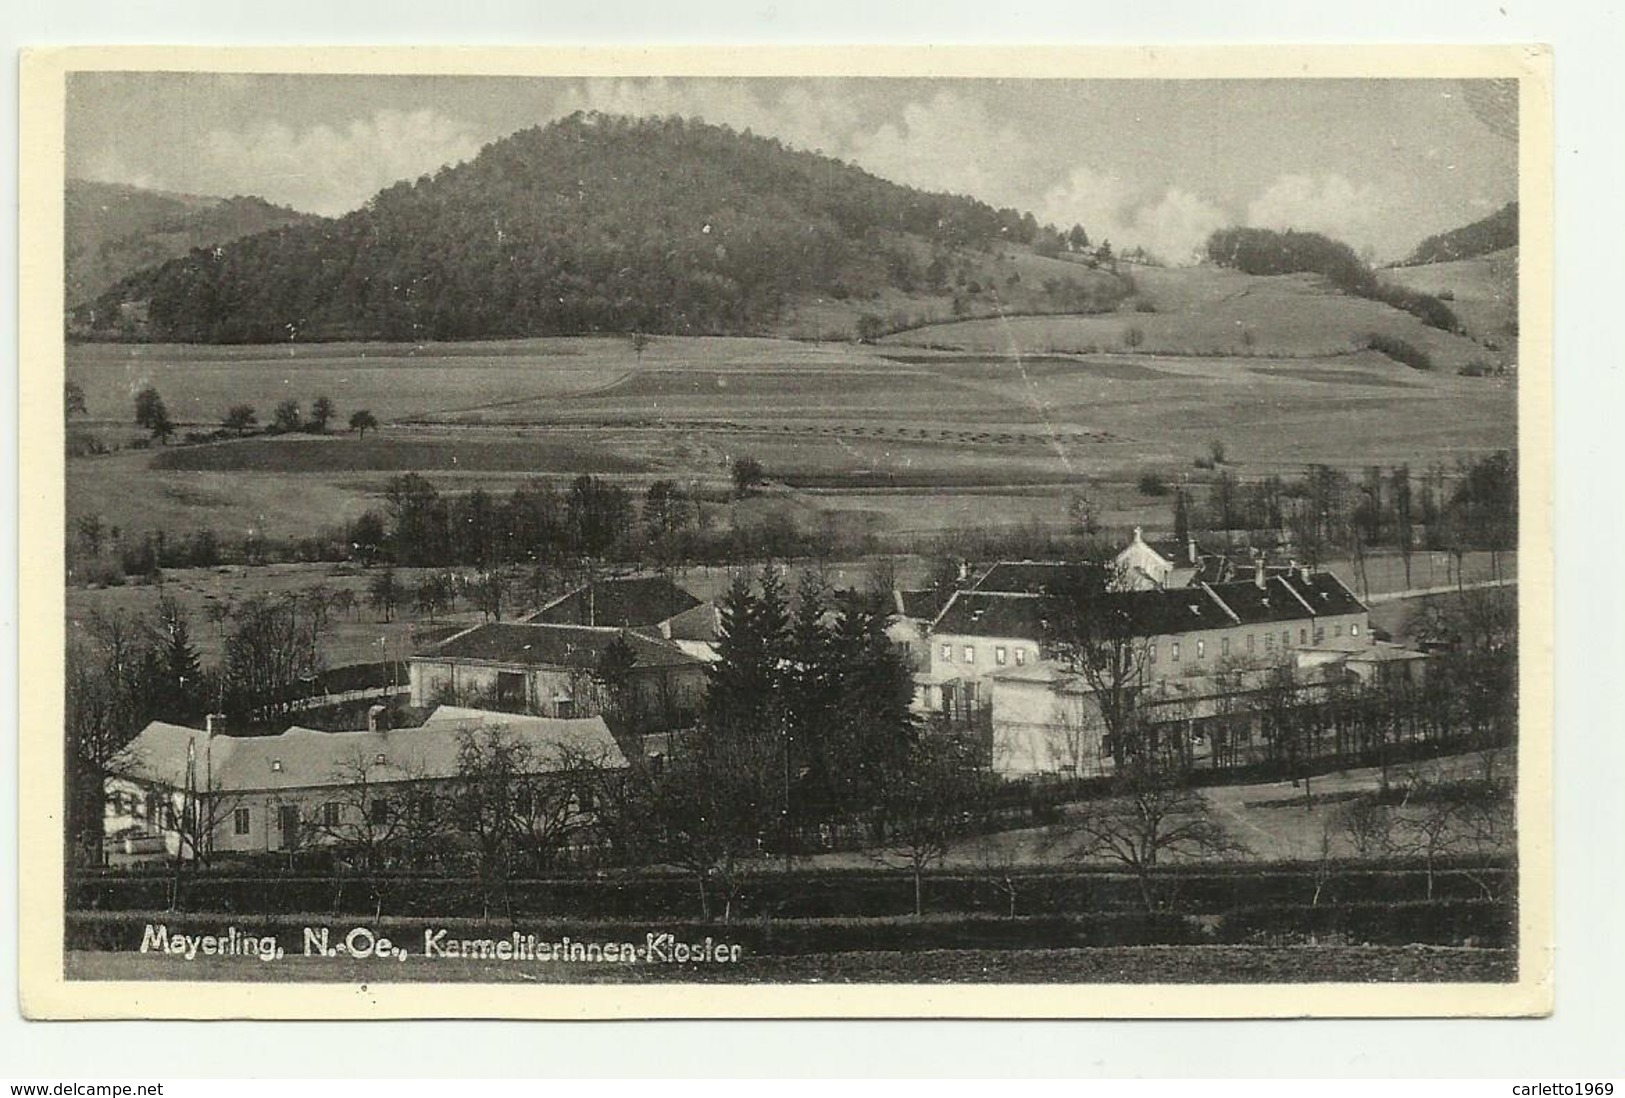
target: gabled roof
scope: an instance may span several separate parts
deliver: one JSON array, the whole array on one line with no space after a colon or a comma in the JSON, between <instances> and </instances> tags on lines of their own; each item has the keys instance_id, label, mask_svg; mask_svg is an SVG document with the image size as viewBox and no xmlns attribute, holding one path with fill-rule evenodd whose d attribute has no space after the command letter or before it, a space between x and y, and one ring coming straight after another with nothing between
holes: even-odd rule
<instances>
[{"instance_id":1,"label":"gabled roof","mask_svg":"<svg viewBox=\"0 0 1625 1098\"><path fill-rule=\"evenodd\" d=\"M209 736L202 730L153 722L123 752L117 772L132 778L179 787L185 783L187 743L194 745L197 789L225 792L323 787L454 778L457 774L464 733L496 728L528 749L530 773L552 773L577 760L610 769L625 767L627 762L601 717L568 720L440 706L421 727L380 731L326 732L294 727L274 736Z\"/></svg>"},{"instance_id":2,"label":"gabled roof","mask_svg":"<svg viewBox=\"0 0 1625 1098\"><path fill-rule=\"evenodd\" d=\"M488 623L470 628L412 657L416 659L460 659L512 665L581 668L596 668L604 650L621 636L632 649L637 667L666 667L690 665L699 662L673 644L624 629L519 622L515 623Z\"/></svg>"},{"instance_id":3,"label":"gabled roof","mask_svg":"<svg viewBox=\"0 0 1625 1098\"><path fill-rule=\"evenodd\" d=\"M1338 615L1365 612L1367 608L1342 582L1336 575L1328 571L1300 571L1283 574L1283 581L1291 586L1313 609L1317 615Z\"/></svg>"},{"instance_id":4,"label":"gabled roof","mask_svg":"<svg viewBox=\"0 0 1625 1098\"><path fill-rule=\"evenodd\" d=\"M1113 592L1104 597L1102 605L1107 612L1127 614L1137 636L1162 636L1234 626L1236 620L1202 587L1169 587L1171 588Z\"/></svg>"},{"instance_id":5,"label":"gabled roof","mask_svg":"<svg viewBox=\"0 0 1625 1098\"><path fill-rule=\"evenodd\" d=\"M702 601L666 577L657 575L603 578L565 594L522 620L527 622L592 626L631 627L658 625L701 605Z\"/></svg>"},{"instance_id":6,"label":"gabled roof","mask_svg":"<svg viewBox=\"0 0 1625 1098\"><path fill-rule=\"evenodd\" d=\"M1210 589L1236 616L1242 624L1250 625L1310 619L1312 615L1309 609L1279 575L1266 576L1264 587L1259 587L1253 579L1237 580L1226 583L1210 585Z\"/></svg>"}]
</instances>

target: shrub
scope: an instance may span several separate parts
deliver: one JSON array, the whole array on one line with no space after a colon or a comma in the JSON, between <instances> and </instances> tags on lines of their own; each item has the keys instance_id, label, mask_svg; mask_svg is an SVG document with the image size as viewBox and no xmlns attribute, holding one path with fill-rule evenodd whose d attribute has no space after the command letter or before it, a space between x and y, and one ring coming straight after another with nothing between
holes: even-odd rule
<instances>
[{"instance_id":1,"label":"shrub","mask_svg":"<svg viewBox=\"0 0 1625 1098\"><path fill-rule=\"evenodd\" d=\"M1131 326L1124 332L1123 342L1126 347L1133 349L1142 346L1145 340L1145 332L1137 326Z\"/></svg>"},{"instance_id":2,"label":"shrub","mask_svg":"<svg viewBox=\"0 0 1625 1098\"><path fill-rule=\"evenodd\" d=\"M1498 368L1483 359L1474 359L1459 368L1457 372L1460 376L1477 377L1491 376L1500 372Z\"/></svg>"},{"instance_id":3,"label":"shrub","mask_svg":"<svg viewBox=\"0 0 1625 1098\"><path fill-rule=\"evenodd\" d=\"M1154 303L1144 298L1136 299L1134 307L1134 312L1145 314L1153 314L1158 311Z\"/></svg>"},{"instance_id":4,"label":"shrub","mask_svg":"<svg viewBox=\"0 0 1625 1098\"><path fill-rule=\"evenodd\" d=\"M1153 472L1149 472L1141 475L1138 481L1138 490L1142 495L1152 497L1160 497L1168 495L1171 490L1161 474Z\"/></svg>"},{"instance_id":5,"label":"shrub","mask_svg":"<svg viewBox=\"0 0 1625 1098\"><path fill-rule=\"evenodd\" d=\"M1402 339L1380 333L1373 333L1368 336L1365 344L1366 348L1381 353L1398 362L1419 370L1431 370L1433 366L1431 358L1427 352Z\"/></svg>"}]
</instances>

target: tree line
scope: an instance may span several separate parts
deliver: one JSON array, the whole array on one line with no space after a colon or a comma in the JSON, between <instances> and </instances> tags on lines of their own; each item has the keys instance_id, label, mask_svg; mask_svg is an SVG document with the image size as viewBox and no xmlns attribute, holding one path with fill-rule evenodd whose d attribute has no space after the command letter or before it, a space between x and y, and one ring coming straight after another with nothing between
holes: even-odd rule
<instances>
[{"instance_id":1,"label":"tree line","mask_svg":"<svg viewBox=\"0 0 1625 1098\"><path fill-rule=\"evenodd\" d=\"M328 396L319 395L312 401L307 415L300 401L294 397L285 398L275 406L270 420L264 427L264 433L283 434L303 431L324 435L337 414L336 406ZM177 428L157 387L148 385L138 391L134 399L134 423L148 431L152 439L166 445L176 432ZM244 437L259 426L258 411L251 403L239 403L231 406L223 416L219 430L213 434L188 433L187 441L211 441L225 437ZM65 409L68 417L87 413L83 390L77 383L67 382L65 390ZM380 425L371 410L358 409L349 416L349 428L361 437Z\"/></svg>"}]
</instances>

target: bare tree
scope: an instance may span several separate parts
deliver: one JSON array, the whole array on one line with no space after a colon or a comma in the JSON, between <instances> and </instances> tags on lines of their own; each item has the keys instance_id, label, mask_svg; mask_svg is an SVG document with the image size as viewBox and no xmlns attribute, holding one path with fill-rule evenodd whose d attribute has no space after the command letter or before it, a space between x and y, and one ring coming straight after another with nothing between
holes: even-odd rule
<instances>
[{"instance_id":1,"label":"bare tree","mask_svg":"<svg viewBox=\"0 0 1625 1098\"><path fill-rule=\"evenodd\" d=\"M1112 795L1102 800L1083 802L1076 814L1066 820L1061 833L1072 841L1071 858L1087 861L1104 860L1122 865L1135 876L1144 909L1150 913L1163 909L1167 896L1156 871L1170 859L1211 859L1244 855L1248 848L1230 834L1215 817L1207 799L1186 784L1188 769L1178 745L1158 744L1133 754L1114 775Z\"/></svg>"},{"instance_id":2,"label":"bare tree","mask_svg":"<svg viewBox=\"0 0 1625 1098\"><path fill-rule=\"evenodd\" d=\"M913 879L915 916L923 914L924 873L944 860L956 839L967 831L977 805L983 782L973 765L974 747L950 736L933 735L920 738L915 744L903 769L889 779L883 795L884 842L871 854L881 864L908 869Z\"/></svg>"},{"instance_id":3,"label":"bare tree","mask_svg":"<svg viewBox=\"0 0 1625 1098\"><path fill-rule=\"evenodd\" d=\"M429 801L437 796L420 759L392 757L387 753L360 747L336 764L330 776L332 809L317 815L309 824L312 835L333 844L342 857L344 867L358 873L370 891L375 918L381 915L400 878L393 872L404 862L425 852L439 835L441 815ZM342 876L337 885L342 894Z\"/></svg>"},{"instance_id":4,"label":"bare tree","mask_svg":"<svg viewBox=\"0 0 1625 1098\"><path fill-rule=\"evenodd\" d=\"M1046 601L1049 629L1048 648L1088 685L1102 722L1115 768L1123 768L1138 746L1134 740L1144 726L1137 720L1136 707L1150 664L1150 641L1134 616L1132 600L1121 590L1121 578L1115 565L1088 560L1063 571L1063 578L1050 589Z\"/></svg>"}]
</instances>

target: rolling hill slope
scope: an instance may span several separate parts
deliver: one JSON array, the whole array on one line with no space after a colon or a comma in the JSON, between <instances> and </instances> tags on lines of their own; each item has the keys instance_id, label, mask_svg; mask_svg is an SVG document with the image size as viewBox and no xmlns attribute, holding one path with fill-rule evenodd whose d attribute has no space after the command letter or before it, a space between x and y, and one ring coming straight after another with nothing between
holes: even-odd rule
<instances>
[{"instance_id":1,"label":"rolling hill slope","mask_svg":"<svg viewBox=\"0 0 1625 1098\"><path fill-rule=\"evenodd\" d=\"M71 307L91 301L133 272L186 254L193 249L222 244L271 229L313 221L314 217L249 196L225 198L188 195L86 180L68 180L65 195L66 302Z\"/></svg>"},{"instance_id":2,"label":"rolling hill slope","mask_svg":"<svg viewBox=\"0 0 1625 1098\"><path fill-rule=\"evenodd\" d=\"M262 342L349 339L453 340L605 332L739 334L777 331L805 305L825 310L812 324L846 326L847 337L866 314L871 332L912 322L932 300L943 314L987 311L992 296L1026 310L1089 312L1112 308L1129 290L1112 273L1076 266L1046 277L1026 278L1013 262L1042 232L1030 214L892 184L848 164L721 127L682 120L578 115L489 144L472 161L390 187L344 218L283 227L132 274L97 299L97 325L144 312L146 338L187 342Z\"/></svg>"}]
</instances>

